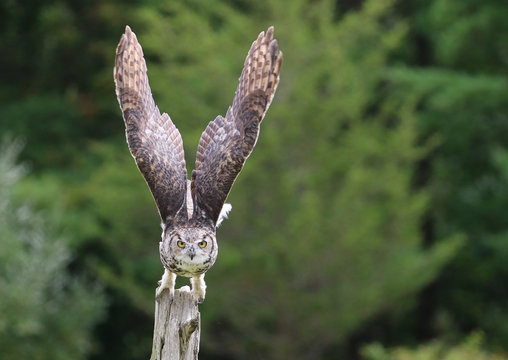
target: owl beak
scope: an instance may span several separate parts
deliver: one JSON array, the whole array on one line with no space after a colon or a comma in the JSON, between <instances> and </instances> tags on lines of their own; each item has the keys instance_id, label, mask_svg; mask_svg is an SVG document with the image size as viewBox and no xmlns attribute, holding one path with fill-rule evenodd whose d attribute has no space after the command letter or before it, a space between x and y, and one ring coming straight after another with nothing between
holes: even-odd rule
<instances>
[{"instance_id":1,"label":"owl beak","mask_svg":"<svg viewBox=\"0 0 508 360\"><path fill-rule=\"evenodd\" d=\"M191 260L194 258L195 254L195 250L193 246L191 246L189 250L189 253L188 253Z\"/></svg>"}]
</instances>

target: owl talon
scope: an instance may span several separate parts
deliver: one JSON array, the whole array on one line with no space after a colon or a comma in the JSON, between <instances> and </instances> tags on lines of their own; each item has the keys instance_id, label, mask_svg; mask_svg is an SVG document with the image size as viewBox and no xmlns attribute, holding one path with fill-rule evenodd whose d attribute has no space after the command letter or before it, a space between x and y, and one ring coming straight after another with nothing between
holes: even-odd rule
<instances>
[{"instance_id":1,"label":"owl talon","mask_svg":"<svg viewBox=\"0 0 508 360\"><path fill-rule=\"evenodd\" d=\"M203 296L205 295L202 295L194 294L194 302L196 306L204 302L205 297Z\"/></svg>"},{"instance_id":2,"label":"owl talon","mask_svg":"<svg viewBox=\"0 0 508 360\"><path fill-rule=\"evenodd\" d=\"M206 284L204 280L204 274L201 274L201 275L191 278L190 281L192 285L192 289L193 295L195 302L196 305L203 303L206 293Z\"/></svg>"},{"instance_id":3,"label":"owl talon","mask_svg":"<svg viewBox=\"0 0 508 360\"><path fill-rule=\"evenodd\" d=\"M173 301L174 295L174 289L172 289L164 287L159 286L156 290L156 300L159 301L161 300L162 294L164 291L164 290L168 289L170 293L169 296L170 300L169 298L170 305Z\"/></svg>"},{"instance_id":4,"label":"owl talon","mask_svg":"<svg viewBox=\"0 0 508 360\"><path fill-rule=\"evenodd\" d=\"M167 289L169 290L170 302L171 303L173 302L174 294L174 289L176 277L176 274L169 272L166 268L165 271L162 277L158 282L159 285L156 290L156 299L159 300L164 290Z\"/></svg>"}]
</instances>

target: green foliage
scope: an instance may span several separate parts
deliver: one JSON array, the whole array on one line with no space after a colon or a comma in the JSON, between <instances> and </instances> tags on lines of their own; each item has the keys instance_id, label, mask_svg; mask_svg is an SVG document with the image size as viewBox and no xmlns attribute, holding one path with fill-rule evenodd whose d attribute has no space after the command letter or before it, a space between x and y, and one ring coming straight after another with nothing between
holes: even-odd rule
<instances>
[{"instance_id":1,"label":"green foliage","mask_svg":"<svg viewBox=\"0 0 508 360\"><path fill-rule=\"evenodd\" d=\"M44 95L42 96L24 98L18 101L12 102L0 110L0 126L8 131L11 136L33 139L38 138L38 141L31 141L27 143L23 153L25 159L30 159L36 170L53 167L58 168L70 163L78 154L77 143L84 141L79 138L80 129L73 125L78 121L79 116L75 108L68 102L57 95ZM59 144L57 147L52 144Z\"/></svg>"},{"instance_id":2,"label":"green foliage","mask_svg":"<svg viewBox=\"0 0 508 360\"><path fill-rule=\"evenodd\" d=\"M420 346L415 349L401 348L397 348L389 350L385 349L379 344L373 344L365 347L362 352L365 360L499 360L506 359L506 354L489 353L482 348L484 340L482 333L473 333L466 338L462 343L452 346L441 341L434 341L428 344Z\"/></svg>"},{"instance_id":3,"label":"green foliage","mask_svg":"<svg viewBox=\"0 0 508 360\"><path fill-rule=\"evenodd\" d=\"M310 10L304 2L294 2L291 9L275 8L282 23L300 20L300 32L281 34L288 52L280 91L263 127L258 146L235 186L230 198L234 208L230 222L224 225L220 260L208 276L210 284L208 306L221 308L216 314L217 324L224 320L227 330L221 328L219 341L209 336L203 340L218 350L227 341L227 348L238 358L293 358L300 359L321 357L346 339L347 335L376 313L393 308L393 304L416 292L435 277L441 267L457 249L457 239L443 239L439 246L427 251L421 249L419 228L422 215L426 208L426 193L412 189L413 166L429 150L418 145L412 102L402 103L386 94L380 107L369 108L380 99L378 92L387 68L387 56L400 40L405 26L386 26L383 20L390 8L390 3L367 2L361 11L347 15L339 24L327 15L333 12L330 4L323 2L305 19ZM290 53L296 49L314 49L303 54ZM248 340L248 347L237 341L239 335ZM233 297L226 289L238 289ZM207 325L216 331L218 324Z\"/></svg>"},{"instance_id":4,"label":"green foliage","mask_svg":"<svg viewBox=\"0 0 508 360\"><path fill-rule=\"evenodd\" d=\"M497 299L508 295L507 289L498 286L499 282L508 280L504 264L505 254L502 244L506 242L508 222L504 213L508 203L506 163L502 161L508 135L508 86L505 80L494 76L483 76L436 70L422 70L396 69L390 74L399 95L414 94L420 97L419 123L425 136L439 136L439 144L430 156L432 160L431 175L428 187L431 191L432 214L434 221L436 237L445 236L459 232L467 234L467 245L443 275L438 286L443 286L437 297L441 307L430 320L433 327L449 334L459 332L462 327L467 328L474 323L486 332L491 343L501 346L505 343L507 331L505 318L508 314L508 307ZM438 324L443 315L448 319L446 324Z\"/></svg>"},{"instance_id":5,"label":"green foliage","mask_svg":"<svg viewBox=\"0 0 508 360\"><path fill-rule=\"evenodd\" d=\"M137 33L147 60L151 87L158 106L169 113L184 137L187 167L192 169L198 139L207 122L229 107L248 46L258 32L273 24L284 58L280 86L262 128L258 145L230 194L233 212L217 233L221 253L216 264L207 275L208 297L201 307L203 320L201 358L283 359L348 358L360 343L377 341L389 346L426 341L431 337L456 340L477 328L485 332L485 347L506 348L508 337L506 273L508 184L506 46L508 10L495 0L434 0L425 2L301 0L286 2L271 0L56 1L33 0L26 4L11 1L0 4L0 65L4 81L0 83L0 132L22 137L27 143L22 156L34 170L18 182L21 168L11 166L0 174L5 217L0 217L0 269L14 272L6 288L0 283L0 329L0 352L25 349L12 344L27 342L30 353L13 353L18 357L50 358L82 357L102 301L91 303L84 284L67 273L71 253L73 270L100 280L112 297L104 322L93 330L100 347L95 359L138 359L149 355L152 328L154 288L163 271L158 255L159 221L154 202L125 145L124 128L114 94L112 70L115 47L126 23ZM487 357L472 337L473 351L465 343L447 350L451 342L437 342L412 350L387 350L373 345L371 359L434 358L438 355ZM423 302L431 309L422 316L418 313ZM20 262L30 257L34 260L20 271ZM34 285L27 286L24 276L33 276ZM31 238L42 239L36 248ZM422 292L429 283L434 290Z\"/></svg>"},{"instance_id":6,"label":"green foliage","mask_svg":"<svg viewBox=\"0 0 508 360\"><path fill-rule=\"evenodd\" d=\"M81 234L81 243L91 238L100 240L103 247L107 249L107 253L99 255L94 264L101 280L130 298L137 307L148 314L153 313L153 302L152 295L157 278L161 276L161 268L158 259L157 244L160 237L160 220L150 193L127 149L123 146L121 152L110 146L96 143L91 151L102 158L102 163L97 166L84 187L73 189L73 196L78 202L85 201L87 205L83 212L87 214L89 208L94 208L93 217L88 219L89 232ZM79 232L83 227L79 216L68 225Z\"/></svg>"},{"instance_id":7,"label":"green foliage","mask_svg":"<svg viewBox=\"0 0 508 360\"><path fill-rule=\"evenodd\" d=\"M484 1L480 4L473 0L460 1L448 0L437 0L432 2L427 11L423 12L428 34L435 47L436 62L447 67L478 73L496 73L501 72L505 74L508 63L505 44L505 37L508 30L508 25L505 20L508 13L506 6L499 6L499 2L495 0ZM470 51L473 47L477 51Z\"/></svg>"},{"instance_id":8,"label":"green foliage","mask_svg":"<svg viewBox=\"0 0 508 360\"><path fill-rule=\"evenodd\" d=\"M89 285L81 279L70 276L67 270L71 257L65 239L58 238L51 220L42 213L33 211L28 204L14 204L12 197L12 189L25 172L25 167L13 164L20 148L19 143L6 143L0 147L0 311L2 315L0 322L0 349L3 359L84 359L91 348L90 331L101 315L104 305L104 299L99 289Z\"/></svg>"}]
</instances>

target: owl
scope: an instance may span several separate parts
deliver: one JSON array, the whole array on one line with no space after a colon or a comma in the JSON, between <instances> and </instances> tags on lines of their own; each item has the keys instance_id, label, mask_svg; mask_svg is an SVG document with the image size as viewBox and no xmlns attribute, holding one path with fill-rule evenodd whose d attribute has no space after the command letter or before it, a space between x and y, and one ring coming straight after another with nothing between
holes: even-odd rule
<instances>
[{"instance_id":1,"label":"owl","mask_svg":"<svg viewBox=\"0 0 508 360\"><path fill-rule=\"evenodd\" d=\"M204 279L205 273L215 263L218 252L216 229L231 209L231 205L225 202L233 184L256 143L261 123L277 88L283 56L273 35L273 27L261 33L253 43L247 55L234 98L224 117L219 115L207 125L199 140L194 169L189 180L185 162L182 137L167 113L161 114L153 99L147 75L147 70L142 48L128 25L117 46L114 73L116 91L126 128L126 136L129 149L154 198L161 219L162 233L159 251L164 273L157 289L157 298L167 288L173 298L176 276L189 277L195 302L201 303L205 299L206 287Z\"/></svg>"}]
</instances>

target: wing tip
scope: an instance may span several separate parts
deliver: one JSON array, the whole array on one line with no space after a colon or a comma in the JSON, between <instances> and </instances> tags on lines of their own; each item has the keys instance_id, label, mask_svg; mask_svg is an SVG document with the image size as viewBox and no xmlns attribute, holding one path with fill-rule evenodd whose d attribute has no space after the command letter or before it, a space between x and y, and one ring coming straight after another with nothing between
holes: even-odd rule
<instances>
[{"instance_id":1,"label":"wing tip","mask_svg":"<svg viewBox=\"0 0 508 360\"><path fill-rule=\"evenodd\" d=\"M123 33L117 46L116 53L117 56L124 52L127 47L131 44L137 42L137 39L135 34L131 29L129 25L126 25L124 33ZM136 41L131 41L134 39Z\"/></svg>"},{"instance_id":2,"label":"wing tip","mask_svg":"<svg viewBox=\"0 0 508 360\"><path fill-rule=\"evenodd\" d=\"M272 25L266 31L261 31L258 36L258 38L253 42L256 43L263 43L261 42L269 43L272 41L274 33L274 26Z\"/></svg>"},{"instance_id":3,"label":"wing tip","mask_svg":"<svg viewBox=\"0 0 508 360\"><path fill-rule=\"evenodd\" d=\"M258 36L257 40L254 42L261 42L262 40L265 36L265 32L263 31L261 31Z\"/></svg>"},{"instance_id":4,"label":"wing tip","mask_svg":"<svg viewBox=\"0 0 508 360\"><path fill-rule=\"evenodd\" d=\"M130 45L137 46L138 42L136 34L134 33L129 25L125 25L125 30L121 37L120 41L117 48L117 52L123 50L129 46Z\"/></svg>"},{"instance_id":5,"label":"wing tip","mask_svg":"<svg viewBox=\"0 0 508 360\"><path fill-rule=\"evenodd\" d=\"M266 32L266 37L268 42L270 42L273 38L274 31L274 27L273 25L269 27Z\"/></svg>"},{"instance_id":6,"label":"wing tip","mask_svg":"<svg viewBox=\"0 0 508 360\"><path fill-rule=\"evenodd\" d=\"M134 33L129 25L125 25L125 30L121 37L116 49L115 63L114 70L114 75L115 81L120 81L118 82L123 83L127 79L119 79L125 77L130 70L129 67L124 66L127 59L136 59L141 62L143 62L142 70L146 72L146 65L144 61L144 55L143 50L139 42L135 33Z\"/></svg>"},{"instance_id":7,"label":"wing tip","mask_svg":"<svg viewBox=\"0 0 508 360\"><path fill-rule=\"evenodd\" d=\"M138 43L137 37L135 33L134 33L129 25L126 25L124 33L122 36L123 38L124 36L129 44L134 44Z\"/></svg>"}]
</instances>

